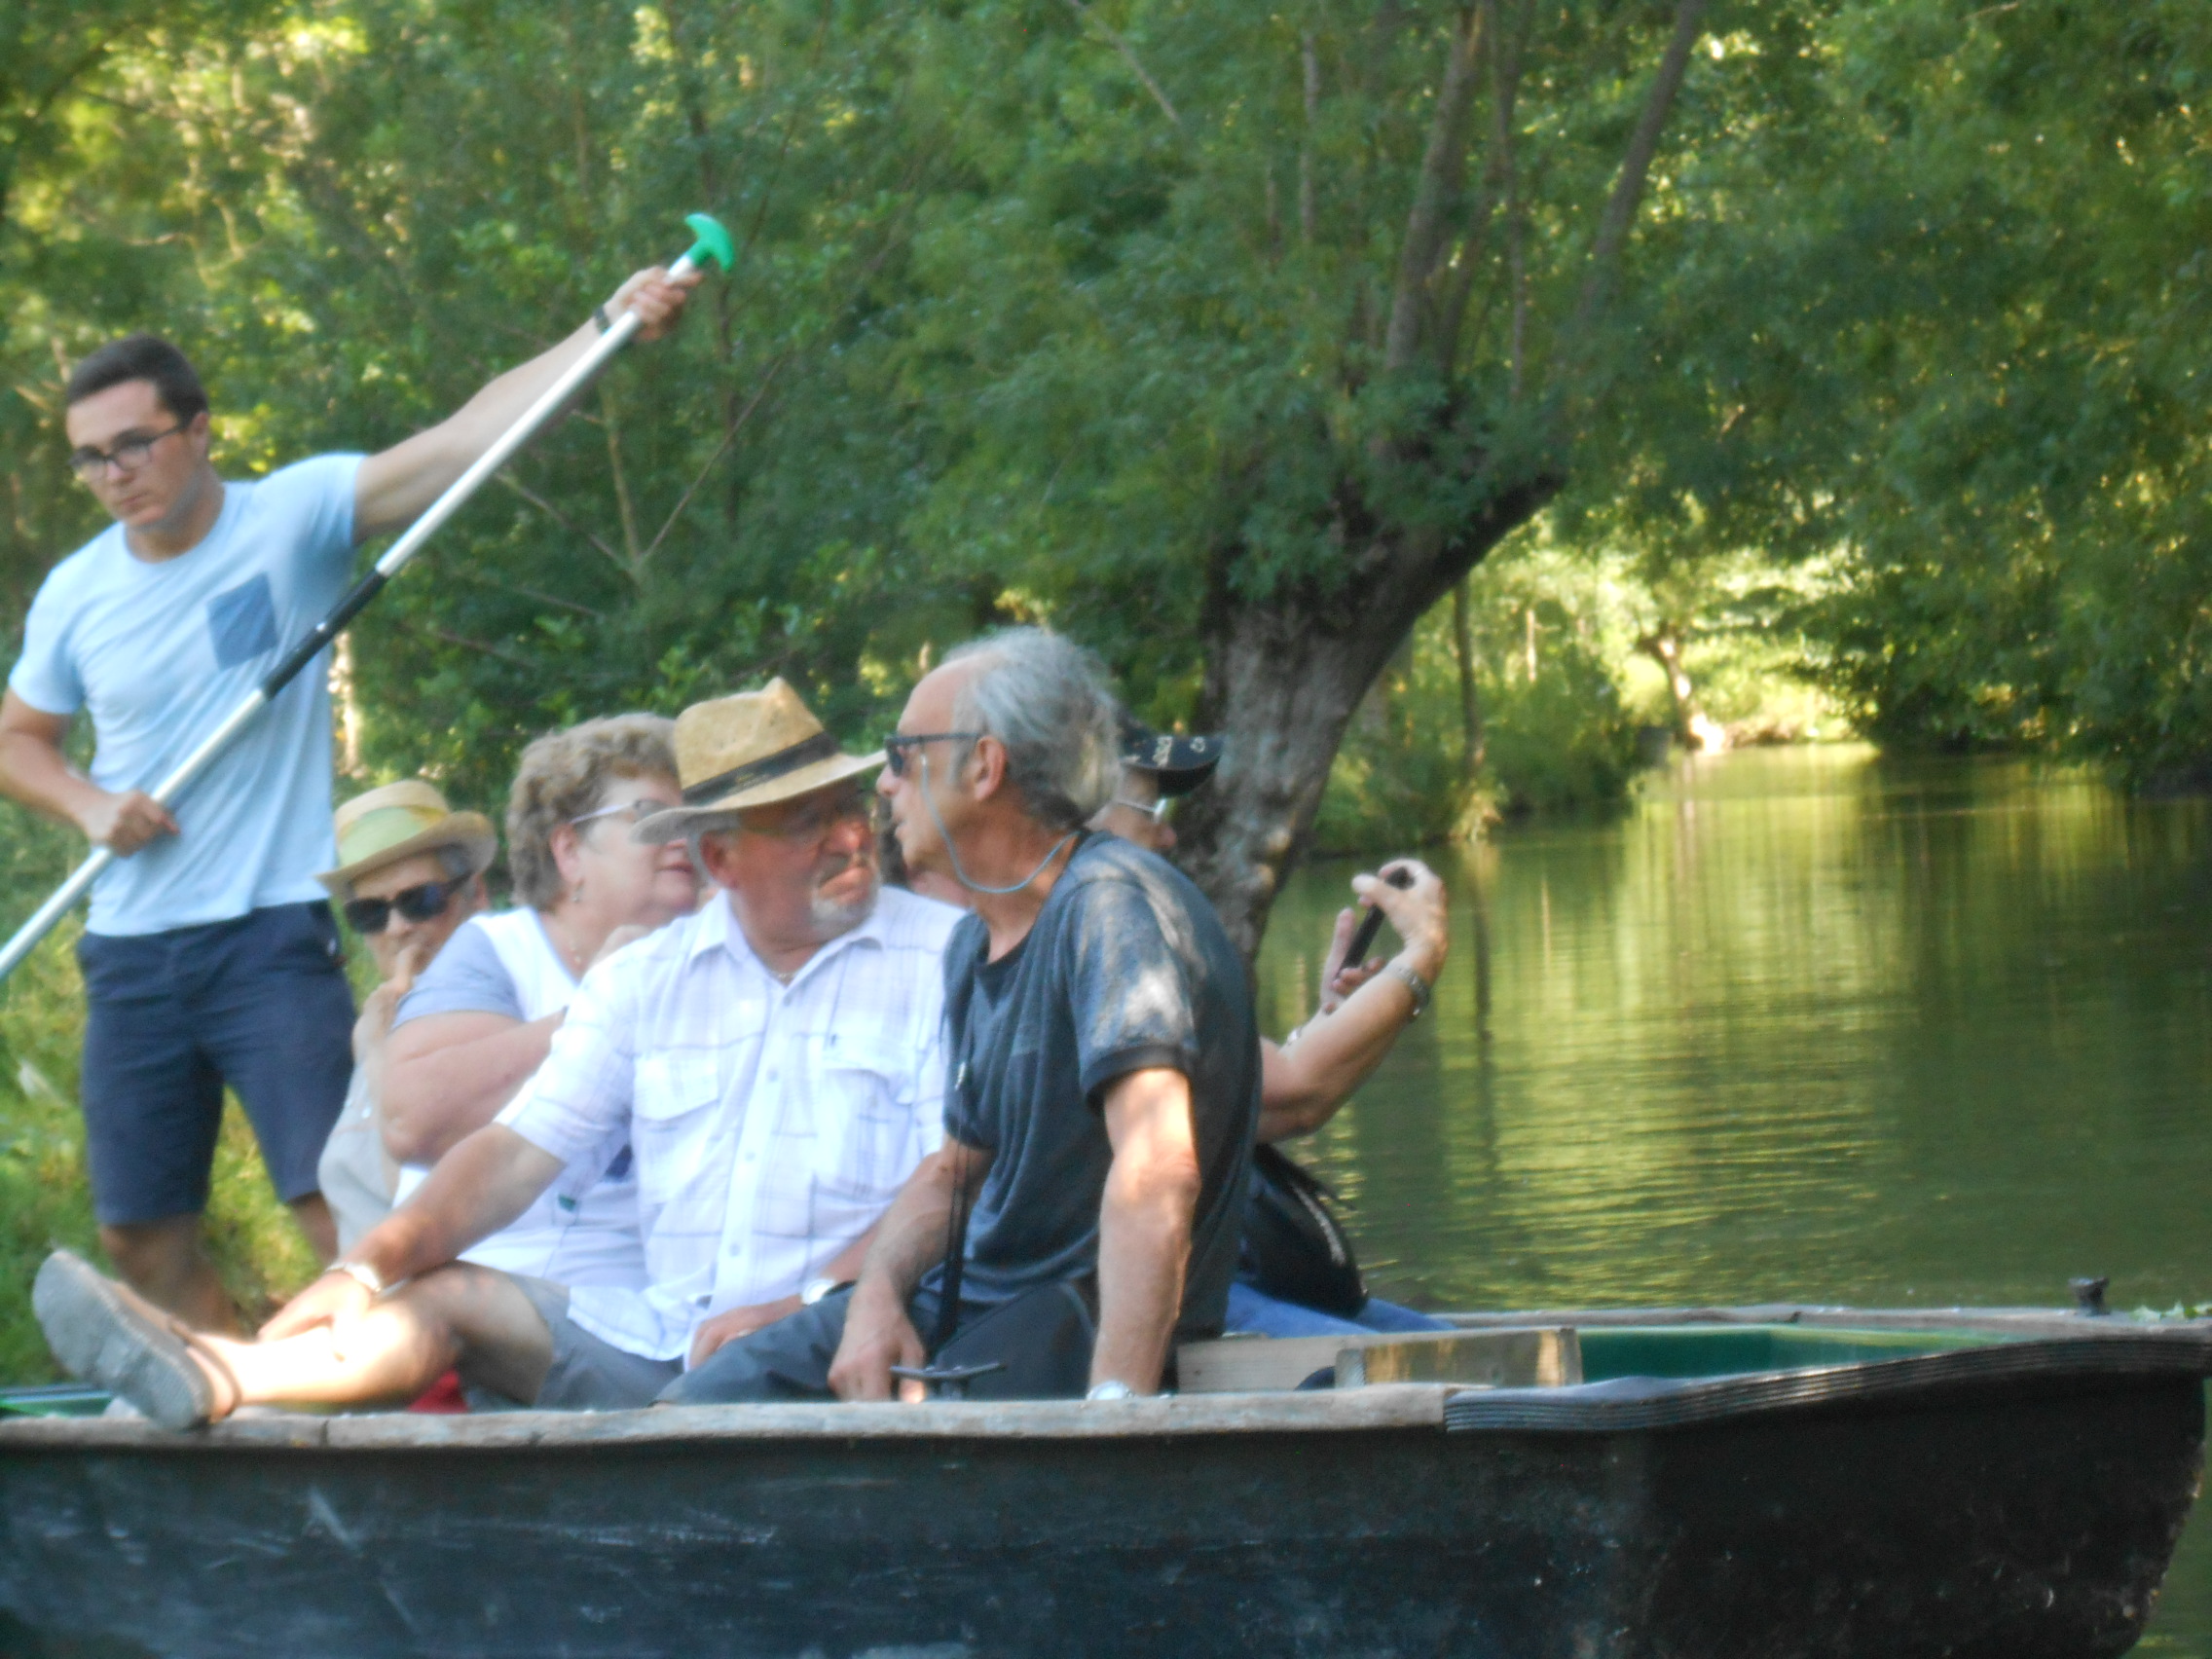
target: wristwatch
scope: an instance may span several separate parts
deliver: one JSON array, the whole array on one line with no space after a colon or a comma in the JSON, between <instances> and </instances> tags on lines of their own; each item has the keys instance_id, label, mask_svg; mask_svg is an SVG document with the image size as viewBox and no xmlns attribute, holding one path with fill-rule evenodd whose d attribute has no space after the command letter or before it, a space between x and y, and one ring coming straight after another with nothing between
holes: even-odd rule
<instances>
[{"instance_id":1,"label":"wristwatch","mask_svg":"<svg viewBox=\"0 0 2212 1659\"><path fill-rule=\"evenodd\" d=\"M326 1272L339 1273L350 1277L366 1289L373 1298L381 1298L387 1288L381 1274L370 1265L357 1261L340 1261L333 1264Z\"/></svg>"},{"instance_id":2,"label":"wristwatch","mask_svg":"<svg viewBox=\"0 0 2212 1659\"><path fill-rule=\"evenodd\" d=\"M1417 971L1399 959L1393 958L1386 966L1386 971L1405 984L1413 996L1413 1007L1408 1020L1418 1020L1427 1010L1431 999L1431 986Z\"/></svg>"},{"instance_id":3,"label":"wristwatch","mask_svg":"<svg viewBox=\"0 0 2212 1659\"><path fill-rule=\"evenodd\" d=\"M1087 1401L1127 1400L1137 1397L1134 1389L1124 1382L1115 1379L1108 1379L1093 1385L1086 1395Z\"/></svg>"},{"instance_id":4,"label":"wristwatch","mask_svg":"<svg viewBox=\"0 0 2212 1659\"><path fill-rule=\"evenodd\" d=\"M811 1307L837 1291L850 1287L855 1281L820 1277L806 1283L799 1294L802 1306Z\"/></svg>"}]
</instances>

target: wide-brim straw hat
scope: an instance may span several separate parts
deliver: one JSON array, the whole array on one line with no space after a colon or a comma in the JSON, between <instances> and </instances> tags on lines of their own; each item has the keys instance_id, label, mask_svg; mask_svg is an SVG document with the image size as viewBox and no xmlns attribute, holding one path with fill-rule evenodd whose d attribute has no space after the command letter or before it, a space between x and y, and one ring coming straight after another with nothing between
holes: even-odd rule
<instances>
[{"instance_id":1,"label":"wide-brim straw hat","mask_svg":"<svg viewBox=\"0 0 2212 1659\"><path fill-rule=\"evenodd\" d=\"M682 805L656 813L640 823L632 833L640 841L662 842L681 838L702 820L798 797L880 767L885 757L881 750L866 756L846 755L789 684L778 677L760 690L713 700L684 709L676 721L675 745Z\"/></svg>"},{"instance_id":2,"label":"wide-brim straw hat","mask_svg":"<svg viewBox=\"0 0 2212 1659\"><path fill-rule=\"evenodd\" d=\"M420 780L405 780L366 792L339 807L333 819L341 865L314 877L334 898L348 898L354 880L411 857L451 845L467 853L472 876L489 867L498 849L496 829L485 816L471 811L452 812L438 789Z\"/></svg>"}]
</instances>

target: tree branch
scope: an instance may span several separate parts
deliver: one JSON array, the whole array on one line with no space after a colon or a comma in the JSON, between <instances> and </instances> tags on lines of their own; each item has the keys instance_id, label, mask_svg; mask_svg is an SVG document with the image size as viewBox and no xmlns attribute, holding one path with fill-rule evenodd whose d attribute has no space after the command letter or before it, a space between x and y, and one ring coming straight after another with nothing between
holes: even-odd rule
<instances>
[{"instance_id":1,"label":"tree branch","mask_svg":"<svg viewBox=\"0 0 2212 1659\"><path fill-rule=\"evenodd\" d=\"M1179 132L1185 130L1182 119L1159 84L1146 69L1124 38L1099 17L1082 0L1066 0L1066 4L1083 20L1097 28L1115 49Z\"/></svg>"},{"instance_id":2,"label":"tree branch","mask_svg":"<svg viewBox=\"0 0 2212 1659\"><path fill-rule=\"evenodd\" d=\"M1434 332L1437 374L1448 381L1455 373L1465 313L1487 247L1492 219L1501 198L1511 215L1523 200L1519 182L1516 122L1517 100L1534 11L1534 0L1523 0L1509 32L1501 26L1497 0L1482 0L1483 26L1491 39L1492 139L1483 183L1466 221L1456 264L1446 282Z\"/></svg>"},{"instance_id":3,"label":"tree branch","mask_svg":"<svg viewBox=\"0 0 2212 1659\"><path fill-rule=\"evenodd\" d=\"M1428 287L1447 240L1446 225L1463 184L1466 143L1464 128L1476 79L1476 57L1481 48L1480 12L1463 8L1452 40L1407 227L1384 346L1384 369L1401 370L1411 362L1423 334Z\"/></svg>"},{"instance_id":4,"label":"tree branch","mask_svg":"<svg viewBox=\"0 0 2212 1659\"><path fill-rule=\"evenodd\" d=\"M626 575L635 575L619 552L603 538L578 524L553 504L502 469L495 475L498 481L551 518L564 529L584 539Z\"/></svg>"},{"instance_id":5,"label":"tree branch","mask_svg":"<svg viewBox=\"0 0 2212 1659\"><path fill-rule=\"evenodd\" d=\"M1299 217L1302 243L1309 245L1314 241L1316 219L1315 197L1315 150L1320 90L1319 65L1314 34L1309 29L1301 36L1305 128L1299 162Z\"/></svg>"},{"instance_id":6,"label":"tree branch","mask_svg":"<svg viewBox=\"0 0 2212 1659\"><path fill-rule=\"evenodd\" d=\"M640 568L652 557L676 524L691 498L715 466L729 449L761 401L781 369L790 359L792 352L788 350L772 362L754 394L729 426L719 444L685 490L658 532L638 558Z\"/></svg>"},{"instance_id":7,"label":"tree branch","mask_svg":"<svg viewBox=\"0 0 2212 1659\"><path fill-rule=\"evenodd\" d=\"M1579 352L1606 304L1660 138L1680 86L1709 0L1678 0L1675 28L1632 137L1592 245L1589 271L1567 333L1571 350Z\"/></svg>"}]
</instances>

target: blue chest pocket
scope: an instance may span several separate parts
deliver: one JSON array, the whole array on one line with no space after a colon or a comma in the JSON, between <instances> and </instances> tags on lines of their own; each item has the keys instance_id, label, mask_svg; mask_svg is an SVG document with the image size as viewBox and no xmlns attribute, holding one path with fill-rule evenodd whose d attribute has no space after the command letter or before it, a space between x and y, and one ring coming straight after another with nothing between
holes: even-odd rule
<instances>
[{"instance_id":1,"label":"blue chest pocket","mask_svg":"<svg viewBox=\"0 0 2212 1659\"><path fill-rule=\"evenodd\" d=\"M266 573L261 573L208 600L206 608L210 636L219 667L227 668L250 660L274 648L277 645L276 623L271 585Z\"/></svg>"}]
</instances>

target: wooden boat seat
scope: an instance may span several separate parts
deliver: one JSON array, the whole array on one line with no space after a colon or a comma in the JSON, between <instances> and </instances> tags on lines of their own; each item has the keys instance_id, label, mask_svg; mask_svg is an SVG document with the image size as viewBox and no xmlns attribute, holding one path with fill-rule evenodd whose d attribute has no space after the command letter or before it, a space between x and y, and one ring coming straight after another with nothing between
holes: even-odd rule
<instances>
[{"instance_id":1,"label":"wooden boat seat","mask_svg":"<svg viewBox=\"0 0 2212 1659\"><path fill-rule=\"evenodd\" d=\"M1296 1389L1321 1373L1333 1372L1333 1385L1341 1389L1388 1382L1450 1382L1471 1387L1561 1386L1584 1381L1579 1342L1573 1327L1554 1326L1472 1331L1280 1338L1237 1337L1182 1345L1177 1351L1178 1387L1185 1394Z\"/></svg>"}]
</instances>

